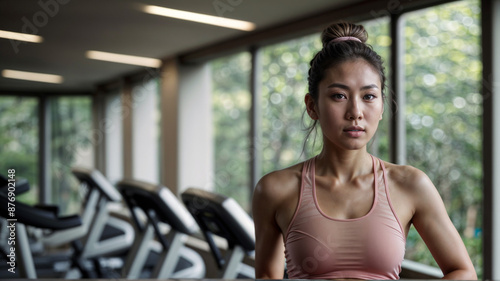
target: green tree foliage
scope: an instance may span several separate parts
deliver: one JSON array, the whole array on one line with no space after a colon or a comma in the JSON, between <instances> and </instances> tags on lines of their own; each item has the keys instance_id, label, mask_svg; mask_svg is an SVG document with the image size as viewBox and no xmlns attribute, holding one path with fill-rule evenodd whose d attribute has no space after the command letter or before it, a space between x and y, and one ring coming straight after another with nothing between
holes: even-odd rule
<instances>
[{"instance_id":1,"label":"green tree foliage","mask_svg":"<svg viewBox=\"0 0 500 281\"><path fill-rule=\"evenodd\" d=\"M405 20L406 24L404 28L406 50L405 55L405 72L407 139L407 163L425 171L439 190L451 218L464 240L479 274L481 266L481 209L482 191L481 130L482 98L480 94L482 65L480 59L480 8L477 0L456 2L410 13ZM436 264L415 233L411 233L409 239L410 246L406 256L410 258Z\"/></svg>"},{"instance_id":2,"label":"green tree foliage","mask_svg":"<svg viewBox=\"0 0 500 281\"><path fill-rule=\"evenodd\" d=\"M86 166L92 167L94 163L88 163L91 158L91 149L92 145L91 140L92 134L91 97L59 97L51 99L51 150L52 158L51 165L52 203L58 205L62 213L74 213L78 212L83 198L78 182L71 172L71 168L78 162L85 162Z\"/></svg>"},{"instance_id":3,"label":"green tree foliage","mask_svg":"<svg viewBox=\"0 0 500 281\"><path fill-rule=\"evenodd\" d=\"M51 183L52 203L58 205L62 214L77 212L82 200L78 184L71 173L71 167L78 161L85 161L84 159L89 157L89 148L91 151L91 97L52 97L50 101L50 128L51 162L49 167ZM30 184L30 191L26 194L21 195L18 199L29 204L38 204L39 192L38 182L39 164L39 141L40 137L38 112L39 98L27 97L4 96L0 98L0 148L0 173L12 168L16 169L16 178L26 178Z\"/></svg>"},{"instance_id":4,"label":"green tree foliage","mask_svg":"<svg viewBox=\"0 0 500 281\"><path fill-rule=\"evenodd\" d=\"M24 178L28 180L30 184L30 192L19 197L16 199L29 204L37 203L38 195L38 141L39 137L38 116L38 98L24 97L2 96L0 99L0 173L6 177L8 168L17 170L15 174L18 179Z\"/></svg>"},{"instance_id":5,"label":"green tree foliage","mask_svg":"<svg viewBox=\"0 0 500 281\"><path fill-rule=\"evenodd\" d=\"M284 168L312 156L319 149L319 145L312 147L314 140L314 134L308 142L305 153L301 153L305 135L305 129L309 124L309 117L303 114L305 109L304 97L308 91L307 80L310 60L321 47L321 43L318 34L308 36L263 48L261 52L261 59L262 63L261 76L262 85L261 92L262 135L261 139L262 155L262 175L275 170ZM317 138L321 143L321 137L319 133Z\"/></svg>"},{"instance_id":6,"label":"green tree foliage","mask_svg":"<svg viewBox=\"0 0 500 281\"><path fill-rule=\"evenodd\" d=\"M251 99L249 90L250 64L250 56L247 52L212 61L212 94L213 110L215 167L212 182L215 191L235 199L244 209L249 210L250 186L250 123L249 114Z\"/></svg>"}]
</instances>

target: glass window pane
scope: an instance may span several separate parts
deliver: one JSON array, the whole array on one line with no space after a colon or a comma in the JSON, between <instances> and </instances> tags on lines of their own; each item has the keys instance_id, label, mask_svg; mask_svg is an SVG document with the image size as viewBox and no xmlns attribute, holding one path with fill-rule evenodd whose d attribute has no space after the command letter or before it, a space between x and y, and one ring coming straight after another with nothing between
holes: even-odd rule
<instances>
[{"instance_id":1,"label":"glass window pane","mask_svg":"<svg viewBox=\"0 0 500 281\"><path fill-rule=\"evenodd\" d=\"M249 116L250 112L251 98L249 90L249 83L251 64L249 53L241 53L236 55L215 60L211 63L213 88L212 93L214 132L214 156L215 162L213 180L213 186L215 191L235 199L245 210L249 210L250 194L250 143L249 139L250 121Z\"/></svg>"},{"instance_id":2,"label":"glass window pane","mask_svg":"<svg viewBox=\"0 0 500 281\"><path fill-rule=\"evenodd\" d=\"M160 121L159 102L159 91L157 79L151 79L135 85L132 87L132 114L133 122L132 126L133 134L133 175L134 179L155 183L159 182L160 178L159 173L159 161L160 157L159 148L159 125Z\"/></svg>"},{"instance_id":3,"label":"glass window pane","mask_svg":"<svg viewBox=\"0 0 500 281\"><path fill-rule=\"evenodd\" d=\"M318 33L311 35L262 48L261 53L262 68L261 73L262 89L261 107L262 121L262 174L266 174L272 171L284 168L314 155L319 152L321 141L321 134L318 129L316 144L313 148L313 137L308 141L303 154L302 149L306 134L304 130L309 124L309 117L305 114L303 122L302 115L305 109L304 98L308 91L307 79L308 75L309 63L316 52L322 48Z\"/></svg>"},{"instance_id":4,"label":"glass window pane","mask_svg":"<svg viewBox=\"0 0 500 281\"><path fill-rule=\"evenodd\" d=\"M39 198L38 176L39 148L39 128L38 107L39 103L37 98L27 97L1 96L0 101L0 174L7 176L7 169L15 169L15 175L17 179L23 178L28 180L30 185L30 191L25 194L17 196L16 200L32 205L37 203Z\"/></svg>"},{"instance_id":5,"label":"glass window pane","mask_svg":"<svg viewBox=\"0 0 500 281\"><path fill-rule=\"evenodd\" d=\"M480 94L482 65L480 55L480 13L479 0L455 2L407 14L404 30L406 49L404 57L405 68L407 148L407 163L426 172L438 189L454 224L463 238L480 278L482 265L481 256L481 232L482 220L481 216L482 184L481 131L482 100ZM407 259L437 265L413 228L408 238Z\"/></svg>"},{"instance_id":6,"label":"glass window pane","mask_svg":"<svg viewBox=\"0 0 500 281\"><path fill-rule=\"evenodd\" d=\"M52 203L58 205L62 214L71 214L79 212L79 208L83 199L79 189L80 186L75 178L71 173L71 168L75 166L94 167L94 154L92 142L92 109L91 107L92 101L91 97L58 97L56 98L51 98L50 104L51 112L51 147L52 161L51 165Z\"/></svg>"}]
</instances>

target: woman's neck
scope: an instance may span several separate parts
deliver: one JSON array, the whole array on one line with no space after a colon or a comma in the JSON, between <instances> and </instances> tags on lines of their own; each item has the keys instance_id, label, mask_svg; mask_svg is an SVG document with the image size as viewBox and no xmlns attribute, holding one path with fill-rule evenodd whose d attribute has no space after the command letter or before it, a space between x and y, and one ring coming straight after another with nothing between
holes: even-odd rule
<instances>
[{"instance_id":1,"label":"woman's neck","mask_svg":"<svg viewBox=\"0 0 500 281\"><path fill-rule=\"evenodd\" d=\"M316 158L316 170L318 175L328 176L332 176L343 182L351 181L353 179L361 175L364 175L372 171L372 163L370 155L365 149L355 150L342 150L342 151L330 149L324 147L320 154Z\"/></svg>"}]
</instances>

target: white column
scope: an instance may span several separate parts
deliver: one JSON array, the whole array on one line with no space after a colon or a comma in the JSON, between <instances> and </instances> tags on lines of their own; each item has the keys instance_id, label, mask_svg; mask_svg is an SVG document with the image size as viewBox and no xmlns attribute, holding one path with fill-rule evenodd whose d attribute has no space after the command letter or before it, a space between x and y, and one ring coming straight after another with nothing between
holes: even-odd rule
<instances>
[{"instance_id":1,"label":"white column","mask_svg":"<svg viewBox=\"0 0 500 281\"><path fill-rule=\"evenodd\" d=\"M213 157L212 125L211 78L211 71L208 63L203 64L184 66L180 67L179 96L179 176L177 191L179 193L189 187L194 187L206 189L212 189Z\"/></svg>"},{"instance_id":2,"label":"white column","mask_svg":"<svg viewBox=\"0 0 500 281\"><path fill-rule=\"evenodd\" d=\"M104 119L99 122L99 127L104 136L105 176L113 183L123 179L123 150L124 152L123 143L123 110L120 90L118 90L105 94L104 101L104 109L105 107Z\"/></svg>"},{"instance_id":3,"label":"white column","mask_svg":"<svg viewBox=\"0 0 500 281\"><path fill-rule=\"evenodd\" d=\"M159 162L158 133L159 135L158 120L159 115L158 108L158 87L156 79L146 76L145 80L134 84L132 91L133 115L132 122L133 154L133 179L154 183L158 183L160 179L159 174Z\"/></svg>"}]
</instances>

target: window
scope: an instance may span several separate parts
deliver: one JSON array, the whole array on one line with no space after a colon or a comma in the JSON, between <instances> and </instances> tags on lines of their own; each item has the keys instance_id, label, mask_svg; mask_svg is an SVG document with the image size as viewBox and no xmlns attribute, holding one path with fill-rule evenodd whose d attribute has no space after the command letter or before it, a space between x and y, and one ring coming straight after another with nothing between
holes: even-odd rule
<instances>
[{"instance_id":1,"label":"window","mask_svg":"<svg viewBox=\"0 0 500 281\"><path fill-rule=\"evenodd\" d=\"M249 53L241 53L236 55L215 60L211 63L212 73L212 96L214 132L214 158L215 162L213 179L214 191L233 198L245 209L249 210L250 187L250 137L249 133L250 127L249 113L251 101L249 89L249 81L251 65Z\"/></svg>"},{"instance_id":2,"label":"window","mask_svg":"<svg viewBox=\"0 0 500 281\"><path fill-rule=\"evenodd\" d=\"M132 87L132 115L133 161L133 178L139 180L155 183L158 183L160 179L159 172L159 127L160 119L158 79L150 79L137 84Z\"/></svg>"},{"instance_id":3,"label":"window","mask_svg":"<svg viewBox=\"0 0 500 281\"><path fill-rule=\"evenodd\" d=\"M303 142L306 134L304 128L308 125L309 117L305 114L303 124L302 115L305 108L304 97L308 91L307 76L310 61L316 52L321 49L321 43L318 34L312 35L266 47L262 49L261 54L262 67L261 72L262 89L261 104L262 124L262 175L278 169L282 169L312 156L319 151L319 145L313 147L314 135L308 140L306 153L302 153ZM315 143L321 143L320 133Z\"/></svg>"},{"instance_id":4,"label":"window","mask_svg":"<svg viewBox=\"0 0 500 281\"><path fill-rule=\"evenodd\" d=\"M94 162L92 140L91 97L55 97L50 99L51 119L51 154L52 160L50 169L50 173L52 186L46 188L52 188L52 203L58 205L62 214L71 214L79 212L79 208L83 199L79 189L78 181L71 175L71 167L76 166L93 167Z\"/></svg>"},{"instance_id":5,"label":"window","mask_svg":"<svg viewBox=\"0 0 500 281\"><path fill-rule=\"evenodd\" d=\"M0 139L0 174L7 177L7 169L16 169L16 179L24 178L28 180L30 185L30 192L20 195L15 199L31 205L36 204L39 198L38 177L39 133L38 102L38 98L28 97L0 96L0 103Z\"/></svg>"},{"instance_id":6,"label":"window","mask_svg":"<svg viewBox=\"0 0 500 281\"><path fill-rule=\"evenodd\" d=\"M482 99L480 93L481 87L480 30L480 12L479 1L473 0L448 4L410 13L405 16L404 32L406 45L404 59L405 66L406 118L406 139L407 163L424 171L431 179L441 194L449 214L465 243L480 278L482 265L481 256L481 227L482 223L481 212L482 189L481 130ZM436 265L430 254L413 228L408 238L406 259Z\"/></svg>"}]
</instances>

